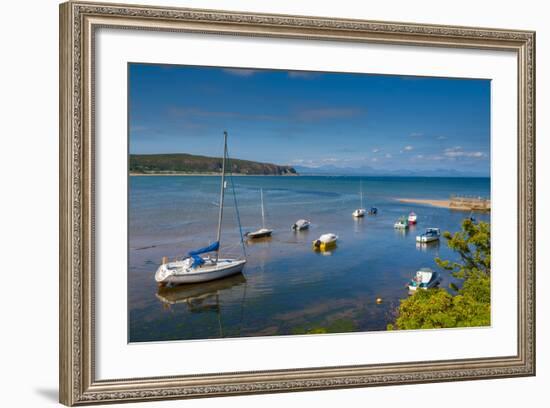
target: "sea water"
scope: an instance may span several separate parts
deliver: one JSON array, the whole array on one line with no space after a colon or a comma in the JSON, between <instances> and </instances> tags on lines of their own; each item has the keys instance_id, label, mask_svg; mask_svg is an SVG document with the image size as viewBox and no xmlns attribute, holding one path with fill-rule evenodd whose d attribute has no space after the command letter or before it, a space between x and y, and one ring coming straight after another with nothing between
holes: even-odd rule
<instances>
[{"instance_id":1,"label":"sea water","mask_svg":"<svg viewBox=\"0 0 550 408\"><path fill-rule=\"evenodd\" d=\"M453 232L459 230L461 221L471 213L429 206L398 202L398 198L449 199L451 194L490 197L490 178L343 177L321 176L235 176L227 180L220 256L240 257L246 252L247 263L242 275L202 284L159 290L153 276L163 257L175 258L215 241L219 208L220 176L133 176L129 179L128 283L129 341L134 342L347 332L384 330L394 320L399 301L408 297L406 284L420 267L429 267L442 273L442 287L446 288L454 279L435 265L434 258L457 259L457 255L448 249L443 237L440 243L418 246L414 238L430 226ZM260 189L264 189L265 226L274 230L271 238L246 243L243 249L240 239L239 219L244 233L262 227ZM329 252L313 252L311 242L322 234L331 232L339 236L337 247ZM394 230L393 225L400 216L407 216L412 210L418 215L418 224L405 231ZM352 217L353 210L360 207L360 189L364 208L377 207L379 214L358 219ZM290 225L302 218L312 221L308 231L293 232ZM473 213L477 220L490 222L490 214Z\"/></svg>"}]
</instances>

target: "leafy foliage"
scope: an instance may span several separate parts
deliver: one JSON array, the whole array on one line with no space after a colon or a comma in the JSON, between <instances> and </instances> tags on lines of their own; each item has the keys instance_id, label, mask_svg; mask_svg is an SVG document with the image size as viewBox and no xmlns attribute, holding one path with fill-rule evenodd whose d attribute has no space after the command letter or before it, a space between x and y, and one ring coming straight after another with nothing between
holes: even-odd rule
<instances>
[{"instance_id":1,"label":"leafy foliage","mask_svg":"<svg viewBox=\"0 0 550 408\"><path fill-rule=\"evenodd\" d=\"M434 260L439 266L452 272L453 277L463 280L462 288L450 285L458 293L454 296L442 288L423 290L417 290L415 294L407 299L401 301L395 323L397 329L418 329L483 326L490 325L490 224L482 222L476 223L469 219L465 219L462 224L462 230L453 234L449 232L444 233L448 246L460 255L460 262L438 259ZM395 329L394 325L388 325L388 330Z\"/></svg>"},{"instance_id":2,"label":"leafy foliage","mask_svg":"<svg viewBox=\"0 0 550 408\"><path fill-rule=\"evenodd\" d=\"M443 235L447 240L448 247L458 253L462 262L452 262L448 260L435 259L437 264L444 269L452 271L454 276L461 279L465 279L472 273L480 272L490 276L491 255L490 224L483 222L476 223L469 219L465 219L462 223L462 230L453 234L447 231Z\"/></svg>"}]
</instances>

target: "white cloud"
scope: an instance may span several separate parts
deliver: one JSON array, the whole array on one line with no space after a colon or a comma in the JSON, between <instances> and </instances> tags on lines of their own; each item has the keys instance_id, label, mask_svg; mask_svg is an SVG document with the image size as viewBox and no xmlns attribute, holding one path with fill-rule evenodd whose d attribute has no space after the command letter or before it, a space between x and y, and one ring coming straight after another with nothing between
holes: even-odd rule
<instances>
[{"instance_id":1,"label":"white cloud","mask_svg":"<svg viewBox=\"0 0 550 408\"><path fill-rule=\"evenodd\" d=\"M385 156L385 158L392 158L393 157L390 153L386 153Z\"/></svg>"},{"instance_id":2,"label":"white cloud","mask_svg":"<svg viewBox=\"0 0 550 408\"><path fill-rule=\"evenodd\" d=\"M348 157L344 158L332 157L328 157L312 159L294 159L290 161L291 164L296 165L300 165L305 167L316 168L325 166L346 167L359 167L363 165L370 160L368 157L363 156L361 157L354 157L352 158Z\"/></svg>"},{"instance_id":3,"label":"white cloud","mask_svg":"<svg viewBox=\"0 0 550 408\"><path fill-rule=\"evenodd\" d=\"M449 158L483 158L487 156L484 152L478 151L466 151L460 146L455 146L450 148L446 148L443 153L443 155Z\"/></svg>"},{"instance_id":4,"label":"white cloud","mask_svg":"<svg viewBox=\"0 0 550 408\"><path fill-rule=\"evenodd\" d=\"M413 150L414 149L413 146L409 145L405 146L400 152L402 153L405 152L409 152Z\"/></svg>"},{"instance_id":5,"label":"white cloud","mask_svg":"<svg viewBox=\"0 0 550 408\"><path fill-rule=\"evenodd\" d=\"M440 140L447 140L447 137L445 136L439 136L435 139Z\"/></svg>"},{"instance_id":6,"label":"white cloud","mask_svg":"<svg viewBox=\"0 0 550 408\"><path fill-rule=\"evenodd\" d=\"M373 154L374 153L376 153L380 152L381 149L379 148L376 148L372 149Z\"/></svg>"},{"instance_id":7,"label":"white cloud","mask_svg":"<svg viewBox=\"0 0 550 408\"><path fill-rule=\"evenodd\" d=\"M295 71L289 71L288 74L289 78L298 79L311 79L316 78L320 76L320 73L315 72Z\"/></svg>"},{"instance_id":8,"label":"white cloud","mask_svg":"<svg viewBox=\"0 0 550 408\"><path fill-rule=\"evenodd\" d=\"M249 77L261 71L253 69L235 68L227 68L222 70L224 71L224 72L231 75L243 77Z\"/></svg>"},{"instance_id":9,"label":"white cloud","mask_svg":"<svg viewBox=\"0 0 550 408\"><path fill-rule=\"evenodd\" d=\"M413 132L409 134L409 136L414 137L419 137L424 135L424 133L420 132Z\"/></svg>"}]
</instances>

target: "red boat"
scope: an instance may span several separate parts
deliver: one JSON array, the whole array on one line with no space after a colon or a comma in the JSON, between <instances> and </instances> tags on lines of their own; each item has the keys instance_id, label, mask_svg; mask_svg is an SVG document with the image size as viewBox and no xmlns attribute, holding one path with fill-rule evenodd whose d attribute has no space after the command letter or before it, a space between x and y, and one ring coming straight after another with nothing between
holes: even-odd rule
<instances>
[{"instance_id":1,"label":"red boat","mask_svg":"<svg viewBox=\"0 0 550 408\"><path fill-rule=\"evenodd\" d=\"M411 225L415 225L417 222L417 215L413 212L411 212L408 217L408 224Z\"/></svg>"}]
</instances>

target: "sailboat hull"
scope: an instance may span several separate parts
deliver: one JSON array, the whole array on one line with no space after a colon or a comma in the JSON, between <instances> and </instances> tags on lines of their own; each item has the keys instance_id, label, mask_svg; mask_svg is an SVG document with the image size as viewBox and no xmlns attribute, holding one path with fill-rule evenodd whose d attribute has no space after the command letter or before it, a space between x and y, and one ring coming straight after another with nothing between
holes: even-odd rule
<instances>
[{"instance_id":1,"label":"sailboat hull","mask_svg":"<svg viewBox=\"0 0 550 408\"><path fill-rule=\"evenodd\" d=\"M178 265L178 262L172 263L160 266L155 275L155 280L162 285L173 284L173 285L205 282L214 280L241 273L247 260L218 259L218 262L207 263L199 267L192 267L183 263L186 261L181 261L182 265Z\"/></svg>"},{"instance_id":2,"label":"sailboat hull","mask_svg":"<svg viewBox=\"0 0 550 408\"><path fill-rule=\"evenodd\" d=\"M245 236L249 239L257 239L261 238L270 237L271 236L273 231L269 229L265 228L252 232L248 232Z\"/></svg>"}]
</instances>

